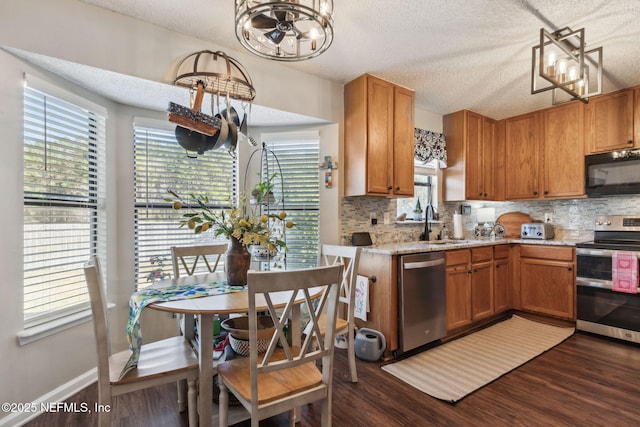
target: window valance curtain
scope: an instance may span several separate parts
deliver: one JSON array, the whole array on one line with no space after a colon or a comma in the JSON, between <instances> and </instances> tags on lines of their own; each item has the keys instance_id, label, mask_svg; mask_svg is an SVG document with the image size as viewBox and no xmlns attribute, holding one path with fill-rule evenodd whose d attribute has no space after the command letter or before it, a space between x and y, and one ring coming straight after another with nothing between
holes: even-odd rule
<instances>
[{"instance_id":1,"label":"window valance curtain","mask_svg":"<svg viewBox=\"0 0 640 427\"><path fill-rule=\"evenodd\" d=\"M429 166L434 166L437 162L440 168L446 168L447 166L446 139L444 134L423 129L415 128L414 136L415 134L415 159L420 161Z\"/></svg>"}]
</instances>

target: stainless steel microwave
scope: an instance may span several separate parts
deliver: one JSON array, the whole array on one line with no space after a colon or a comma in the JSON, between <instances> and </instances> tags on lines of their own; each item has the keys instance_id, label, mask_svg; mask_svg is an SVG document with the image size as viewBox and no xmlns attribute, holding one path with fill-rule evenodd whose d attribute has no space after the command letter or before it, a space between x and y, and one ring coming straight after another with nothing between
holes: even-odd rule
<instances>
[{"instance_id":1,"label":"stainless steel microwave","mask_svg":"<svg viewBox=\"0 0 640 427\"><path fill-rule=\"evenodd\" d=\"M622 194L640 194L640 149L633 150L623 150L585 156L585 190L588 197L593 197Z\"/></svg>"}]
</instances>

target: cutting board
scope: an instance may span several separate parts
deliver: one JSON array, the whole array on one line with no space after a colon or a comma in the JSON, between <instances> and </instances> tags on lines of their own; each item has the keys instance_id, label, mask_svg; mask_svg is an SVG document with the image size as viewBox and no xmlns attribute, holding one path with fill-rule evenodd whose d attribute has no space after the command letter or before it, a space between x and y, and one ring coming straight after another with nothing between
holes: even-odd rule
<instances>
[{"instance_id":1,"label":"cutting board","mask_svg":"<svg viewBox=\"0 0 640 427\"><path fill-rule=\"evenodd\" d=\"M529 223L533 222L533 221L530 215L520 212L509 212L499 216L496 220L496 223L502 224L505 229L505 238L515 238L520 237L521 225L525 223Z\"/></svg>"}]
</instances>

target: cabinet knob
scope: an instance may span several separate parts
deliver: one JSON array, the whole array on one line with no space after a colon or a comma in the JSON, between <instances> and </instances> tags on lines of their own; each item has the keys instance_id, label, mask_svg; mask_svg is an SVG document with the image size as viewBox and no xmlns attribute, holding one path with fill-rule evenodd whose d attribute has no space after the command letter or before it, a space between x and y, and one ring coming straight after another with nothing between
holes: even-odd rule
<instances>
[{"instance_id":1,"label":"cabinet knob","mask_svg":"<svg viewBox=\"0 0 640 427\"><path fill-rule=\"evenodd\" d=\"M570 266L568 267L567 268L568 271L572 271L572 267Z\"/></svg>"},{"instance_id":2,"label":"cabinet knob","mask_svg":"<svg viewBox=\"0 0 640 427\"><path fill-rule=\"evenodd\" d=\"M536 192L535 190L533 193L534 196L537 196L538 194L537 190Z\"/></svg>"},{"instance_id":3,"label":"cabinet knob","mask_svg":"<svg viewBox=\"0 0 640 427\"><path fill-rule=\"evenodd\" d=\"M398 185L396 188L396 191L399 191L400 189L400 188Z\"/></svg>"},{"instance_id":4,"label":"cabinet knob","mask_svg":"<svg viewBox=\"0 0 640 427\"><path fill-rule=\"evenodd\" d=\"M500 265L496 265L495 268L498 269L500 268Z\"/></svg>"},{"instance_id":5,"label":"cabinet knob","mask_svg":"<svg viewBox=\"0 0 640 427\"><path fill-rule=\"evenodd\" d=\"M633 145L633 140L628 140L627 143L629 145Z\"/></svg>"},{"instance_id":6,"label":"cabinet knob","mask_svg":"<svg viewBox=\"0 0 640 427\"><path fill-rule=\"evenodd\" d=\"M489 195L486 193L484 193L484 197L487 197Z\"/></svg>"},{"instance_id":7,"label":"cabinet knob","mask_svg":"<svg viewBox=\"0 0 640 427\"><path fill-rule=\"evenodd\" d=\"M388 190L390 191L394 188L392 186L388 186Z\"/></svg>"},{"instance_id":8,"label":"cabinet knob","mask_svg":"<svg viewBox=\"0 0 640 427\"><path fill-rule=\"evenodd\" d=\"M544 191L544 195L548 195L550 193L548 191Z\"/></svg>"}]
</instances>

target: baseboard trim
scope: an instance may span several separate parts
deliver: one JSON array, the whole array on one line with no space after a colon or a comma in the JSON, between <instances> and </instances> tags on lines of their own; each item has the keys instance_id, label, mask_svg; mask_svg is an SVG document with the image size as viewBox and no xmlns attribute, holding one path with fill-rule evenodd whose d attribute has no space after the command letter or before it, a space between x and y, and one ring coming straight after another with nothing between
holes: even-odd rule
<instances>
[{"instance_id":1,"label":"baseboard trim","mask_svg":"<svg viewBox=\"0 0 640 427\"><path fill-rule=\"evenodd\" d=\"M39 409L34 412L20 412L12 413L4 418L0 419L0 427L8 427L21 426L37 417L42 413L41 409L44 403L51 403L62 402L97 381L97 367L86 372L33 401L34 407Z\"/></svg>"}]
</instances>

